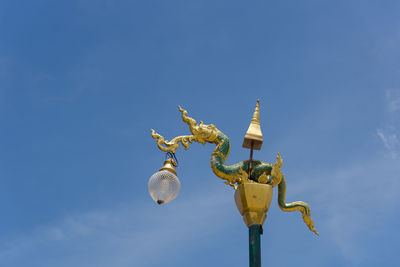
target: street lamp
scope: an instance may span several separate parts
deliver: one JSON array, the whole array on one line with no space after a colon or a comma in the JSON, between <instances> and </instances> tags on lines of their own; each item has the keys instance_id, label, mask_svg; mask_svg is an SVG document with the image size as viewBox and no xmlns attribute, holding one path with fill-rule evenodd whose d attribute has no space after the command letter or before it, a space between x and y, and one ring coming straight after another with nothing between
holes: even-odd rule
<instances>
[{"instance_id":1,"label":"street lamp","mask_svg":"<svg viewBox=\"0 0 400 267\"><path fill-rule=\"evenodd\" d=\"M277 161L273 164L262 162L258 160L253 160L253 150L260 150L263 142L259 116L259 100L258 101L250 125L244 139L242 146L250 149L250 159L233 165L226 165L225 163L230 151L230 139L213 124L205 125L201 120L198 124L193 118L189 117L187 111L178 106L184 122L188 124L192 135L178 136L169 141L151 129L152 136L157 142L158 148L167 153L167 158L162 168L149 179L149 191L152 198L159 204L167 203L176 197L180 189L180 184L175 170L176 164L175 152L182 144L186 150L193 141L204 144L211 143L217 145L211 156L211 165L213 172L227 184L233 187L235 191L234 198L238 209L249 229L249 245L250 267L261 267L260 238L262 231L262 226L265 220L272 199L273 187L278 186L278 205L284 211L300 211L306 224L311 231L318 235L313 222L308 204L302 201L286 203L285 199L286 191L286 181L281 169L283 162L279 152L277 156Z\"/></svg>"},{"instance_id":2,"label":"street lamp","mask_svg":"<svg viewBox=\"0 0 400 267\"><path fill-rule=\"evenodd\" d=\"M178 165L174 159L175 155L170 152L167 153L167 158L164 162L164 166L157 172L150 177L148 184L148 189L150 194L154 201L158 204L165 204L171 201L176 198L179 193L180 189L180 184L175 167Z\"/></svg>"}]
</instances>

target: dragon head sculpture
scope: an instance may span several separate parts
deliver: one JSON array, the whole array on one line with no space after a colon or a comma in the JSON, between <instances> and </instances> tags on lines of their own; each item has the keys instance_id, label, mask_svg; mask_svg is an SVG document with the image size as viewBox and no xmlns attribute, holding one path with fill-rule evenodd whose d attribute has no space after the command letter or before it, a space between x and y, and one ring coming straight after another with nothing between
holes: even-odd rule
<instances>
[{"instance_id":1,"label":"dragon head sculpture","mask_svg":"<svg viewBox=\"0 0 400 267\"><path fill-rule=\"evenodd\" d=\"M206 125L201 120L199 124L192 118L187 116L188 112L185 110L180 107L182 106L178 106L179 109L182 114L182 120L187 123L193 136L194 136L194 140L199 143L205 144L206 142L213 143L214 143L218 136L220 132L216 127L216 126L212 124Z\"/></svg>"}]
</instances>

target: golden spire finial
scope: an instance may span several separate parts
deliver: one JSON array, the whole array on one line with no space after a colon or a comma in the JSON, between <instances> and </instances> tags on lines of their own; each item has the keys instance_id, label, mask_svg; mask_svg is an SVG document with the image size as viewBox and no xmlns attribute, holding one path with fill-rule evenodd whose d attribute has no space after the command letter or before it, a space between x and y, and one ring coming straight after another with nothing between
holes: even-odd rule
<instances>
[{"instance_id":1,"label":"golden spire finial","mask_svg":"<svg viewBox=\"0 0 400 267\"><path fill-rule=\"evenodd\" d=\"M263 142L263 139L260 125L259 110L259 100L258 98L254 113L253 114L250 125L246 133L242 146L245 148L251 148L253 143L253 149L258 150L260 150Z\"/></svg>"},{"instance_id":2,"label":"golden spire finial","mask_svg":"<svg viewBox=\"0 0 400 267\"><path fill-rule=\"evenodd\" d=\"M260 125L259 109L259 101L260 101L258 98L254 113L252 117L252 120L250 120L254 123L256 123Z\"/></svg>"}]
</instances>

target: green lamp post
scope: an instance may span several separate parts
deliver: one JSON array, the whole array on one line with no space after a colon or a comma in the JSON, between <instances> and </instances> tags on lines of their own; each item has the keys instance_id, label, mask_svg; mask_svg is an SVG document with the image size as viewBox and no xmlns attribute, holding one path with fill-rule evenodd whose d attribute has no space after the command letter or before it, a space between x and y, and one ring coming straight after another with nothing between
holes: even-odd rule
<instances>
[{"instance_id":1,"label":"green lamp post","mask_svg":"<svg viewBox=\"0 0 400 267\"><path fill-rule=\"evenodd\" d=\"M205 125L201 120L199 124L193 118L189 117L187 111L178 106L184 122L188 124L192 135L178 136L169 141L151 129L152 136L157 142L158 148L167 153L167 157L162 168L149 179L149 193L158 205L167 203L176 197L180 189L180 184L175 170L176 164L175 152L182 144L186 150L193 141L204 144L211 143L217 145L211 156L211 167L216 176L222 179L235 190L234 197L238 209L249 229L249 267L261 267L260 236L262 232L262 226L265 220L272 199L273 187L278 186L278 206L285 211L300 211L306 224L310 230L317 234L310 212L309 205L301 201L285 203L286 187L285 177L280 169L283 163L279 152L277 156L277 161L273 164L262 162L258 160L253 160L253 150L260 150L263 142L259 114L259 100L258 101L250 125L244 139L242 146L250 149L250 159L233 165L225 164L230 151L230 139L213 124Z\"/></svg>"}]
</instances>

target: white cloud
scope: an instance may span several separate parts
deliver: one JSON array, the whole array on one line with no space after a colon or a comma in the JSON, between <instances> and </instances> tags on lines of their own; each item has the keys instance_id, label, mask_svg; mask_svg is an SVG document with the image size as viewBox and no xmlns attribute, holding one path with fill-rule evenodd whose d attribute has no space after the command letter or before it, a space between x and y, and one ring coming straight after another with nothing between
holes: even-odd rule
<instances>
[{"instance_id":1,"label":"white cloud","mask_svg":"<svg viewBox=\"0 0 400 267\"><path fill-rule=\"evenodd\" d=\"M377 135L380 139L392 158L397 160L399 151L400 143L397 132L399 131L398 111L400 110L400 90L390 89L386 91L386 103L388 112L383 120L385 125L382 129L377 129Z\"/></svg>"},{"instance_id":2,"label":"white cloud","mask_svg":"<svg viewBox=\"0 0 400 267\"><path fill-rule=\"evenodd\" d=\"M396 160L380 158L372 158L371 160L355 163L344 167L340 170L336 170L326 171L321 178L321 173L308 174L306 179L309 186L301 195L307 195L311 197L311 210L314 217L316 227L320 232L322 236L328 236L340 249L344 257L356 264L360 264L367 254L369 249L364 242L368 235L365 234L373 232L377 236L385 234L385 228L380 225L384 220L390 220L392 214L396 208L396 204L400 199L400 181L399 177L400 169L400 161ZM310 177L315 177L315 180L310 180ZM368 238L372 238L370 234Z\"/></svg>"},{"instance_id":3,"label":"white cloud","mask_svg":"<svg viewBox=\"0 0 400 267\"><path fill-rule=\"evenodd\" d=\"M234 220L227 219L231 215L224 207L232 204L232 195L227 192L221 194L220 190L216 192L210 192L207 198L197 195L193 195L186 201L177 201L172 205L156 206L149 197L147 203L125 204L112 210L94 211L70 216L54 224L41 227L23 236L15 237L9 240L2 240L2 246L0 250L0 266L52 266L56 267L71 266L77 267L90 266L105 267L113 266L117 267L134 266L153 266L159 264L177 251L184 250L184 245L201 236L203 232L210 232L221 230L222 225ZM213 219L213 223L203 223L211 218Z\"/></svg>"},{"instance_id":4,"label":"white cloud","mask_svg":"<svg viewBox=\"0 0 400 267\"><path fill-rule=\"evenodd\" d=\"M377 129L377 134L382 141L386 149L389 151L392 158L395 159L398 157L397 149L399 144L400 144L399 140L396 134L395 133L389 134L385 134L381 129Z\"/></svg>"},{"instance_id":5,"label":"white cloud","mask_svg":"<svg viewBox=\"0 0 400 267\"><path fill-rule=\"evenodd\" d=\"M390 89L386 91L386 97L388 104L388 108L389 112L395 112L400 109L400 90L399 90Z\"/></svg>"}]
</instances>

